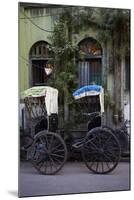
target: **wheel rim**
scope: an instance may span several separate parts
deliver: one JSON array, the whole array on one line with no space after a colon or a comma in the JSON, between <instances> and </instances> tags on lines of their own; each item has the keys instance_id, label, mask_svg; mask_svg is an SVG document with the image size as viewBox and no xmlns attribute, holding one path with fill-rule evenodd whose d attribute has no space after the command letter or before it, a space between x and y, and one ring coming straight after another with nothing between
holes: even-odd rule
<instances>
[{"instance_id":1,"label":"wheel rim","mask_svg":"<svg viewBox=\"0 0 134 200\"><path fill-rule=\"evenodd\" d=\"M85 140L82 151L83 158L87 167L92 171L99 174L103 174L111 172L117 165L119 161L120 157L120 146L118 141L114 135L109 131L107 131L103 129L96 129L89 132L89 133Z\"/></svg>"},{"instance_id":2,"label":"wheel rim","mask_svg":"<svg viewBox=\"0 0 134 200\"><path fill-rule=\"evenodd\" d=\"M47 132L49 133L41 134L35 140L33 146L33 151L32 160L34 165L39 172L43 174L47 174L49 175L57 173L63 166L66 160L67 154L66 146L65 146L64 142L60 136L54 133Z\"/></svg>"}]
</instances>

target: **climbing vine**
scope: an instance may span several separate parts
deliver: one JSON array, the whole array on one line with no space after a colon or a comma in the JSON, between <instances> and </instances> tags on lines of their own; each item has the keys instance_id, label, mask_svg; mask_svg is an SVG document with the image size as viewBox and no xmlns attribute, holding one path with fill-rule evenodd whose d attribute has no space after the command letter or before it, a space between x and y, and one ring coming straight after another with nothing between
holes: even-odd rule
<instances>
[{"instance_id":1,"label":"climbing vine","mask_svg":"<svg viewBox=\"0 0 134 200\"><path fill-rule=\"evenodd\" d=\"M68 7L70 8L65 8L59 18L55 21L54 28L54 32L50 37L52 45L51 48L54 54L53 65L54 63L54 71L53 76L49 84L59 89L59 101L64 108L64 119L68 121L68 108L69 104L73 101L72 96L72 92L76 89L78 84L77 79L78 68L76 62L76 56L79 52L78 46L74 45L73 36L75 34L81 34L81 31L86 31L90 27L97 30L97 38L105 44L109 43L112 50L109 56L110 60L110 72L115 73L115 67L120 64L121 56L129 55L130 47L129 43L130 37L129 39L130 33L130 15L128 10L115 9L111 9L80 7ZM109 95L106 95L106 99L109 101L109 105L112 105L114 101L109 99Z\"/></svg>"}]
</instances>

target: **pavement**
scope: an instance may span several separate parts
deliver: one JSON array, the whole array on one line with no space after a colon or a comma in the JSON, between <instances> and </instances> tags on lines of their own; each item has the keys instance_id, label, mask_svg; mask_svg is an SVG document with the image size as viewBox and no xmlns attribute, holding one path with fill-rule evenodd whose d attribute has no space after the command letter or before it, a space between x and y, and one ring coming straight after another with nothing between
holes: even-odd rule
<instances>
[{"instance_id":1,"label":"pavement","mask_svg":"<svg viewBox=\"0 0 134 200\"><path fill-rule=\"evenodd\" d=\"M19 187L19 196L22 197L33 196L52 195L67 194L83 193L98 192L115 191L130 190L130 166L129 162L120 162L116 168L115 169L115 170L108 174L102 175L95 174L88 170L88 169L83 162L76 161L74 162L69 162L65 163L65 164L59 173L55 175L42 175L37 172L30 162L21 162L20 164Z\"/></svg>"}]
</instances>

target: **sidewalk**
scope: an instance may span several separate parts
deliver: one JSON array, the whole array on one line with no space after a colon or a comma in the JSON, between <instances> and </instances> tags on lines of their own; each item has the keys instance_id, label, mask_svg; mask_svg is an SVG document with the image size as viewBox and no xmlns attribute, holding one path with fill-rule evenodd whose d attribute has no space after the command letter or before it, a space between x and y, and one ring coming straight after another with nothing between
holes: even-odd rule
<instances>
[{"instance_id":1,"label":"sidewalk","mask_svg":"<svg viewBox=\"0 0 134 200\"><path fill-rule=\"evenodd\" d=\"M80 193L108 191L114 191L129 190L130 188L130 176L129 178L130 170L129 163L127 162L120 162L115 170L109 174L103 175L98 175L94 174L87 169L83 162L67 162L59 173L55 175L48 176L44 175L40 175L33 167L29 162L23 162L21 163L20 174L20 196L24 196L23 197L27 196L48 195L72 193Z\"/></svg>"}]
</instances>

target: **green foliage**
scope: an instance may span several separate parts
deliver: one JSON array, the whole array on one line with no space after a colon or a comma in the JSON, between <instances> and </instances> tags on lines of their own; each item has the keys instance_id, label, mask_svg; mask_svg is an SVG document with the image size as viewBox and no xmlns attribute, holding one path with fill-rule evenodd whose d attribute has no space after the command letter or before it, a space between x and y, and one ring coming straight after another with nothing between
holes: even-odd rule
<instances>
[{"instance_id":1,"label":"green foliage","mask_svg":"<svg viewBox=\"0 0 134 200\"><path fill-rule=\"evenodd\" d=\"M54 53L54 74L53 79L51 79L49 84L55 87L60 91L59 95L62 100L60 101L63 102L63 97L64 99L66 95L66 100L69 104L72 100L72 97L71 99L73 89L76 88L76 84L74 82L76 74L76 65L74 61L77 48L77 47L72 44L72 28L71 30L72 22L71 24L72 18L71 13L70 11L66 9L64 13L60 18L58 22L55 23L54 29L54 33L51 37L52 45L52 50Z\"/></svg>"},{"instance_id":2,"label":"green foliage","mask_svg":"<svg viewBox=\"0 0 134 200\"><path fill-rule=\"evenodd\" d=\"M53 64L54 62L54 71L53 76L49 84L55 87L59 90L59 95L60 101L63 106L64 102L69 104L73 102L72 96L72 92L77 88L77 84L76 80L78 71L78 67L76 64L75 59L79 51L79 56L84 59L85 55L82 55L77 46L74 45L72 39L73 34L77 33L78 35L82 31L86 31L90 27L97 30L98 39L104 44L108 42L111 46L112 51L110 57L111 60L115 61L116 59L119 61L122 55L129 54L130 42L130 14L129 10L102 8L77 7L74 8L72 7L63 9L63 12L55 23L54 28L54 32L51 36L50 39L52 43L51 49L54 54ZM105 105L111 107L112 109L117 106L109 94L105 92ZM112 64L113 68L115 66ZM112 72L115 70L111 70Z\"/></svg>"},{"instance_id":3,"label":"green foliage","mask_svg":"<svg viewBox=\"0 0 134 200\"><path fill-rule=\"evenodd\" d=\"M123 54L129 53L130 44L130 12L129 10L117 9L101 9L99 10L100 14L100 17L98 18L98 22L100 25L100 32L98 37L104 41L105 42L109 41L110 40L113 44L113 48L115 53L114 56L117 57L121 56Z\"/></svg>"},{"instance_id":4,"label":"green foliage","mask_svg":"<svg viewBox=\"0 0 134 200\"><path fill-rule=\"evenodd\" d=\"M72 43L72 37L73 33L80 33L80 31L89 29L89 26L93 28L98 29L98 39L105 43L108 42L114 43L114 48L115 56L117 56L121 55L123 51L125 53L129 51L130 29L130 15L129 10L102 8L77 7L73 8L74 7L64 8L62 14L58 20L59 21L55 22L54 31L53 35L51 37L52 45L52 49L54 53L55 57L54 56L55 64L56 65L65 68L63 69L68 68L68 64L69 60L72 64L75 56L75 54L78 49L78 47L74 46Z\"/></svg>"}]
</instances>

